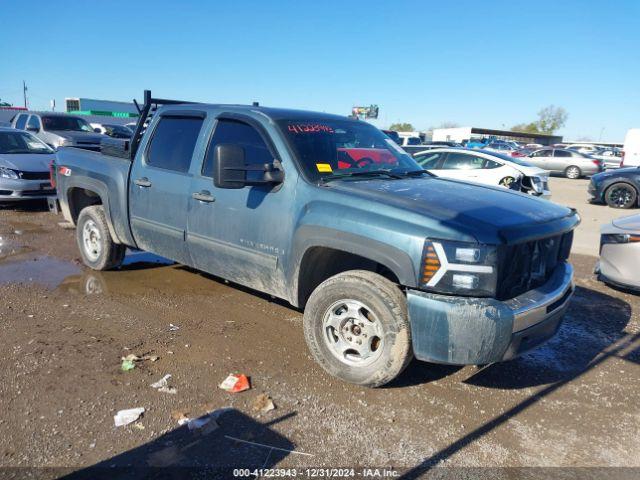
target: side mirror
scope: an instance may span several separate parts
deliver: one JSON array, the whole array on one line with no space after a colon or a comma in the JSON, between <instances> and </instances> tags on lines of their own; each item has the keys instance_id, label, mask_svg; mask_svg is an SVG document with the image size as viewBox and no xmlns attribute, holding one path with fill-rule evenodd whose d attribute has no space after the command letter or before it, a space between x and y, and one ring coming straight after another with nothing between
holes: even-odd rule
<instances>
[{"instance_id":1,"label":"side mirror","mask_svg":"<svg viewBox=\"0 0 640 480\"><path fill-rule=\"evenodd\" d=\"M278 184L284 182L284 172L275 165L280 162L276 160L272 163L252 165L246 165L244 148L237 145L229 144L220 144L215 147L214 152L213 166L214 174L214 185L219 188L238 189L248 185L257 186L257 185ZM258 172L262 173L262 178L253 180L247 180L247 172Z\"/></svg>"},{"instance_id":2,"label":"side mirror","mask_svg":"<svg viewBox=\"0 0 640 480\"><path fill-rule=\"evenodd\" d=\"M242 188L246 185L245 156L243 148L237 145L225 144L215 146L213 164L214 176L214 185L219 188L237 189Z\"/></svg>"}]
</instances>

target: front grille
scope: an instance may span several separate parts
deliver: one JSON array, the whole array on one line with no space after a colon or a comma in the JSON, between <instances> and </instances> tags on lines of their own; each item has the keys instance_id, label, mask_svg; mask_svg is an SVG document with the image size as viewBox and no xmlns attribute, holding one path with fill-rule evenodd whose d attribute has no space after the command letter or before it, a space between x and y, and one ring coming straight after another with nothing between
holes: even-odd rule
<instances>
[{"instance_id":1,"label":"front grille","mask_svg":"<svg viewBox=\"0 0 640 480\"><path fill-rule=\"evenodd\" d=\"M100 145L98 144L78 144L73 147L87 150L96 151L100 151Z\"/></svg>"},{"instance_id":2,"label":"front grille","mask_svg":"<svg viewBox=\"0 0 640 480\"><path fill-rule=\"evenodd\" d=\"M21 179L28 180L49 180L50 178L50 174L47 170L46 172L18 172L18 174Z\"/></svg>"},{"instance_id":3,"label":"front grille","mask_svg":"<svg viewBox=\"0 0 640 480\"><path fill-rule=\"evenodd\" d=\"M26 196L24 197L33 196L40 196L51 195L55 194L56 190L54 189L45 189L41 190L26 190L21 192L21 196Z\"/></svg>"},{"instance_id":4,"label":"front grille","mask_svg":"<svg viewBox=\"0 0 640 480\"><path fill-rule=\"evenodd\" d=\"M564 234L524 243L513 245L501 246L499 250L498 271L498 281L496 297L500 300L508 300L543 285L548 279L558 264L568 259L573 238L573 231Z\"/></svg>"}]
</instances>

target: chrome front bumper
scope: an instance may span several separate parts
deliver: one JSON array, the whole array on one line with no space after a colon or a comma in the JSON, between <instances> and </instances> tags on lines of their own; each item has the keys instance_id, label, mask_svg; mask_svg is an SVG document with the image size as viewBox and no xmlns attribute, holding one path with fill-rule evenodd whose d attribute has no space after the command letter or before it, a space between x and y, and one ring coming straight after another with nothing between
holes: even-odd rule
<instances>
[{"instance_id":1,"label":"chrome front bumper","mask_svg":"<svg viewBox=\"0 0 640 480\"><path fill-rule=\"evenodd\" d=\"M557 267L545 284L508 301L485 298L456 297L411 290L407 291L407 298L414 354L420 360L442 363L463 365L468 364L485 364L513 358L545 342L557 332L574 290L572 266L566 262Z\"/></svg>"},{"instance_id":2,"label":"chrome front bumper","mask_svg":"<svg viewBox=\"0 0 640 480\"><path fill-rule=\"evenodd\" d=\"M55 189L52 188L49 181L45 180L1 179L0 182L0 202L15 201L19 201L33 199L43 199L55 194Z\"/></svg>"}]
</instances>

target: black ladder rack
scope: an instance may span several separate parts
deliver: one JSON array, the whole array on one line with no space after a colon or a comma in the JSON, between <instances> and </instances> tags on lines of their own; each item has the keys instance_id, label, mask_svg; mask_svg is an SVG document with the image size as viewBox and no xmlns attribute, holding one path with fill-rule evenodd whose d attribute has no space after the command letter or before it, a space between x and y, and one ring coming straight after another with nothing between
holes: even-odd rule
<instances>
[{"instance_id":1,"label":"black ladder rack","mask_svg":"<svg viewBox=\"0 0 640 480\"><path fill-rule=\"evenodd\" d=\"M150 123L159 105L193 104L197 102L154 98L152 98L150 90L144 90L144 103L141 109L135 99L133 101L139 113L139 116L135 131L131 141L130 152L130 158L133 161L144 134Z\"/></svg>"}]
</instances>

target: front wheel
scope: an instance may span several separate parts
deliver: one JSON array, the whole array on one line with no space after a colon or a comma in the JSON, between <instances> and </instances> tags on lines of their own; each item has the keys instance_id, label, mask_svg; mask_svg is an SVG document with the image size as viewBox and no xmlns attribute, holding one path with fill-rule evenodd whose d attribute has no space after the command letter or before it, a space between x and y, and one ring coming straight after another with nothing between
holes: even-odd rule
<instances>
[{"instance_id":1,"label":"front wheel","mask_svg":"<svg viewBox=\"0 0 640 480\"><path fill-rule=\"evenodd\" d=\"M78 245L84 264L95 270L107 270L115 268L121 265L125 255L126 248L124 245L115 243L112 238L109 231L106 217L102 205L94 205L83 209L78 218L76 230L76 236Z\"/></svg>"},{"instance_id":2,"label":"front wheel","mask_svg":"<svg viewBox=\"0 0 640 480\"><path fill-rule=\"evenodd\" d=\"M304 333L309 348L316 361L330 374L347 382L370 387L376 387L386 384L398 376L412 359L411 337L405 296L395 284L380 275L368 271L354 270L336 275L326 280L315 289L306 305L304 316Z\"/></svg>"},{"instance_id":3,"label":"front wheel","mask_svg":"<svg viewBox=\"0 0 640 480\"><path fill-rule=\"evenodd\" d=\"M507 188L511 188L511 185L515 182L515 178L510 176L506 176L508 177L505 177L499 181L499 185L504 187Z\"/></svg>"},{"instance_id":4,"label":"front wheel","mask_svg":"<svg viewBox=\"0 0 640 480\"><path fill-rule=\"evenodd\" d=\"M579 179L582 175L582 173L579 167L575 166L570 166L565 169L565 174L566 178L573 179Z\"/></svg>"},{"instance_id":5,"label":"front wheel","mask_svg":"<svg viewBox=\"0 0 640 480\"><path fill-rule=\"evenodd\" d=\"M625 183L617 183L608 187L605 193L605 201L609 207L616 208L628 209L636 204L637 197L637 193L634 187Z\"/></svg>"}]
</instances>

